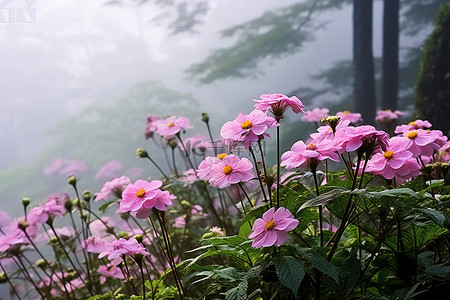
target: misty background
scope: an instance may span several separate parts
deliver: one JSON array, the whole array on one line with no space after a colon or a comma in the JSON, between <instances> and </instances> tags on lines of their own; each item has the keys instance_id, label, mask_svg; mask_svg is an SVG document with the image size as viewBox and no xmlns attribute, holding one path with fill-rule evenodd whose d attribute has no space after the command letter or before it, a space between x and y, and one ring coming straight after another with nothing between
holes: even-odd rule
<instances>
[{"instance_id":1,"label":"misty background","mask_svg":"<svg viewBox=\"0 0 450 300\"><path fill-rule=\"evenodd\" d=\"M295 95L304 101L307 111L317 107L329 107L332 115L338 108L352 110L347 91L331 89L317 98L302 92L302 86L320 90L329 83L317 74L336 66L338 62L352 60L352 1L336 0L336 7L331 0L330 8L312 12L307 21L313 24L301 45L279 54L263 56L256 64L241 72L224 75L208 81L200 72L196 75L194 66L206 61L215 50L230 47L244 40L246 34L223 36L223 31L259 18L269 12L275 12L306 1L237 0L177 1L38 0L34 1L0 1L2 16L0 24L0 88L2 92L0 102L0 191L2 210L21 211L21 197L30 197L35 204L44 200L47 195L67 190L67 176L43 171L58 159L81 162L86 166L80 173L80 188L97 192L106 179L94 179L98 170L113 159L122 163L117 175L128 174L135 180L139 177L159 176L148 162L136 159L135 148L144 147L162 161L161 154L154 144L144 138L146 115L151 114L163 116L173 115L189 117L194 128L187 132L185 138L200 132L206 136L206 129L200 120L200 113L208 112L213 133L217 137L223 123L236 117L241 112L247 115L253 108L253 99L264 93L283 93L290 96ZM420 59L421 48L432 27L432 17L423 22L416 21L420 28L412 32L403 27L400 36L400 62L408 60L413 52ZM286 120L289 136L283 137L284 150L315 127L302 121L291 113ZM381 55L383 1L373 1L373 51L375 59ZM399 110L412 112L412 85L405 86L400 98ZM35 18L11 19L13 10L25 7L34 14ZM407 73L413 79L417 76L418 64ZM351 83L350 76L343 71L337 77ZM405 9L421 1L401 1ZM400 14L401 25L415 23ZM433 7L438 7L439 1L422 1L436 3Z\"/></svg>"}]
</instances>

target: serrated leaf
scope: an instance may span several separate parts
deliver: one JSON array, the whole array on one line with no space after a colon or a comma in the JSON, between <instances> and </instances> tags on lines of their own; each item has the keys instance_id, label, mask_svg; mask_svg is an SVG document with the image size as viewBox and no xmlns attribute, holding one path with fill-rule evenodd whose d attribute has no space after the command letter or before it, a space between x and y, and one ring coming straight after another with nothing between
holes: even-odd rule
<instances>
[{"instance_id":1,"label":"serrated leaf","mask_svg":"<svg viewBox=\"0 0 450 300\"><path fill-rule=\"evenodd\" d=\"M292 291L294 295L297 295L298 290L306 272L306 270L302 263L297 259L291 256L284 256L282 257L278 257L275 261L275 265L277 272L278 277L282 284L284 285Z\"/></svg>"},{"instance_id":2,"label":"serrated leaf","mask_svg":"<svg viewBox=\"0 0 450 300\"><path fill-rule=\"evenodd\" d=\"M337 283L339 283L339 273L336 267L329 262L326 258L318 254L314 254L308 257L310 259L313 266L320 271L326 275L332 278Z\"/></svg>"}]
</instances>

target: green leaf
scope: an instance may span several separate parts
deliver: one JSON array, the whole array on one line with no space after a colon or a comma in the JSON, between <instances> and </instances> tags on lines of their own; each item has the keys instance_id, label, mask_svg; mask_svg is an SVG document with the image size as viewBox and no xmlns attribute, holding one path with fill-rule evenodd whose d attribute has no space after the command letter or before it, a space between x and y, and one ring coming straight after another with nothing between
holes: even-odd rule
<instances>
[{"instance_id":1,"label":"green leaf","mask_svg":"<svg viewBox=\"0 0 450 300\"><path fill-rule=\"evenodd\" d=\"M254 218L260 218L264 212L265 212L268 210L266 205L262 205L254 207L247 211L247 213L242 220L242 224L252 220Z\"/></svg>"},{"instance_id":2,"label":"green leaf","mask_svg":"<svg viewBox=\"0 0 450 300\"><path fill-rule=\"evenodd\" d=\"M104 213L106 210L107 209L113 205L119 202L119 200L112 200L114 201L110 201L103 204L98 208L98 210L100 213Z\"/></svg>"},{"instance_id":3,"label":"green leaf","mask_svg":"<svg viewBox=\"0 0 450 300\"><path fill-rule=\"evenodd\" d=\"M275 265L277 272L278 277L283 285L284 285L292 291L294 295L297 295L298 290L306 272L305 268L301 262L297 259L291 256L284 256L282 257L278 257L275 261Z\"/></svg>"},{"instance_id":4,"label":"green leaf","mask_svg":"<svg viewBox=\"0 0 450 300\"><path fill-rule=\"evenodd\" d=\"M369 196L379 198L386 196L389 197L408 196L415 198L419 197L417 195L412 189L408 188L397 188L395 189L390 189L381 191L377 191L369 192L365 195Z\"/></svg>"},{"instance_id":5,"label":"green leaf","mask_svg":"<svg viewBox=\"0 0 450 300\"><path fill-rule=\"evenodd\" d=\"M246 295L247 291L248 283L246 280L243 280L235 287L227 291L225 295L225 299L228 300L245 300L247 299Z\"/></svg>"},{"instance_id":6,"label":"green leaf","mask_svg":"<svg viewBox=\"0 0 450 300\"><path fill-rule=\"evenodd\" d=\"M418 210L428 215L437 225L444 226L445 219L445 215L444 215L438 211L435 210L430 208L423 208Z\"/></svg>"},{"instance_id":7,"label":"green leaf","mask_svg":"<svg viewBox=\"0 0 450 300\"><path fill-rule=\"evenodd\" d=\"M328 202L334 200L340 196L345 195L343 194L348 194L352 191L339 187L336 187L336 188L328 192L326 192L314 198L307 201L301 206L297 212L305 208L315 206L324 205Z\"/></svg>"},{"instance_id":8,"label":"green leaf","mask_svg":"<svg viewBox=\"0 0 450 300\"><path fill-rule=\"evenodd\" d=\"M310 259L313 266L320 271L326 275L330 277L338 283L339 283L339 273L336 267L329 262L326 258L318 254L314 254L308 257Z\"/></svg>"}]
</instances>

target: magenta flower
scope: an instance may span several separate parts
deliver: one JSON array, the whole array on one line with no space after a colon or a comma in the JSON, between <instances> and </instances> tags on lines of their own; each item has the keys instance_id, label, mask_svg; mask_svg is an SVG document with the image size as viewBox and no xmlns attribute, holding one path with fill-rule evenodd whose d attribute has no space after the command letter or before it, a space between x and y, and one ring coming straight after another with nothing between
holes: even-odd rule
<instances>
[{"instance_id":1,"label":"magenta flower","mask_svg":"<svg viewBox=\"0 0 450 300\"><path fill-rule=\"evenodd\" d=\"M254 108L265 112L270 111L275 117L277 121L283 118L284 113L290 106L296 114L300 113L304 113L304 106L302 102L296 96L288 97L282 94L262 94L259 99L254 99L255 103Z\"/></svg>"},{"instance_id":2,"label":"magenta flower","mask_svg":"<svg viewBox=\"0 0 450 300\"><path fill-rule=\"evenodd\" d=\"M411 152L407 150L407 140L403 137L392 137L389 142L389 146L385 152L381 153L376 153L368 163L366 170L375 175L380 175L387 179L392 179L396 176L404 178L409 174L412 174L414 170L421 168L413 157Z\"/></svg>"},{"instance_id":3,"label":"magenta flower","mask_svg":"<svg viewBox=\"0 0 450 300\"><path fill-rule=\"evenodd\" d=\"M107 200L110 195L113 195L117 197L117 198L121 198L122 194L122 193L125 188L131 181L128 177L125 176L121 176L105 183L100 192L96 194L95 201L103 200Z\"/></svg>"},{"instance_id":4,"label":"magenta flower","mask_svg":"<svg viewBox=\"0 0 450 300\"><path fill-rule=\"evenodd\" d=\"M405 124L397 126L395 130L395 133L399 134L403 134L404 132L408 132L412 130L423 129L427 129L432 127L432 125L429 121L425 120L426 121L419 119L416 120L411 122L406 125Z\"/></svg>"},{"instance_id":5,"label":"magenta flower","mask_svg":"<svg viewBox=\"0 0 450 300\"><path fill-rule=\"evenodd\" d=\"M155 122L161 119L157 116L152 115L148 115L146 121L145 138L147 139L152 138L157 129Z\"/></svg>"},{"instance_id":6,"label":"magenta flower","mask_svg":"<svg viewBox=\"0 0 450 300\"><path fill-rule=\"evenodd\" d=\"M106 282L107 278L114 278L123 280L124 278L123 272L122 272L120 268L113 264L108 263L107 265L100 265L98 269L96 271L103 275L101 276L100 277L100 283L102 284Z\"/></svg>"},{"instance_id":7,"label":"magenta flower","mask_svg":"<svg viewBox=\"0 0 450 300\"><path fill-rule=\"evenodd\" d=\"M317 129L317 133L313 133L309 135L314 139L314 140L317 144L318 143L325 140L333 141L335 138L335 133L333 133L332 129L329 125L325 125L318 128ZM340 131L349 126L350 121L348 120L343 120L345 121L340 120L337 124L336 128L335 126L336 134Z\"/></svg>"},{"instance_id":8,"label":"magenta flower","mask_svg":"<svg viewBox=\"0 0 450 300\"><path fill-rule=\"evenodd\" d=\"M252 171L253 167L252 163L246 158L239 159L239 157L233 154L230 154L215 164L211 166L210 180L210 185L221 189L240 182L245 182L249 180L255 176Z\"/></svg>"},{"instance_id":9,"label":"magenta flower","mask_svg":"<svg viewBox=\"0 0 450 300\"><path fill-rule=\"evenodd\" d=\"M387 110L382 110L378 111L374 120L383 123L388 123L398 119L398 118L404 114L403 112L397 110L393 111L389 109L385 109Z\"/></svg>"},{"instance_id":10,"label":"magenta flower","mask_svg":"<svg viewBox=\"0 0 450 300\"><path fill-rule=\"evenodd\" d=\"M181 131L187 129L192 128L190 124L188 119L184 117L178 117L172 116L168 118L163 120L159 120L154 122L156 127L156 132L160 135L166 138L173 136L177 134Z\"/></svg>"},{"instance_id":11,"label":"magenta flower","mask_svg":"<svg viewBox=\"0 0 450 300\"><path fill-rule=\"evenodd\" d=\"M320 122L322 119L327 117L328 115L329 109L327 108L314 108L313 110L309 111L309 110L304 112L306 113L301 117L303 121L310 122Z\"/></svg>"},{"instance_id":12,"label":"magenta flower","mask_svg":"<svg viewBox=\"0 0 450 300\"><path fill-rule=\"evenodd\" d=\"M161 211L165 211L168 205L172 205L172 200L176 198L167 191L162 191L158 188L162 186L162 181L156 180L149 182L142 180L138 180L133 184L130 183L122 193L122 200L119 206L122 212L127 212L129 211L137 217L141 219L147 218L150 214L152 209L154 208Z\"/></svg>"},{"instance_id":13,"label":"magenta flower","mask_svg":"<svg viewBox=\"0 0 450 300\"><path fill-rule=\"evenodd\" d=\"M348 121L352 123L362 122L363 120L360 113L352 113L349 111L345 111L341 112L337 112L336 115L337 116L341 118L341 122L344 121Z\"/></svg>"},{"instance_id":14,"label":"magenta flower","mask_svg":"<svg viewBox=\"0 0 450 300\"><path fill-rule=\"evenodd\" d=\"M144 255L144 256L149 254L143 245L139 243L136 239L132 238L128 240L121 238L117 240L110 243L106 243L103 251L99 254L98 258L102 258L106 256L110 260L112 264L116 265L120 264L123 260L123 256L132 256L138 254Z\"/></svg>"},{"instance_id":15,"label":"magenta flower","mask_svg":"<svg viewBox=\"0 0 450 300\"><path fill-rule=\"evenodd\" d=\"M254 223L251 234L249 235L249 239L253 239L252 246L255 248L275 246L279 247L288 240L288 232L298 227L299 221L295 219L291 212L285 208L281 207L275 211L275 207L273 207L264 213L262 217L257 219Z\"/></svg>"},{"instance_id":16,"label":"magenta flower","mask_svg":"<svg viewBox=\"0 0 450 300\"><path fill-rule=\"evenodd\" d=\"M239 115L234 121L229 121L223 125L220 131L220 136L224 139L226 144L232 149L232 145L242 143L247 150L254 143L264 136L265 133L268 128L280 126L275 120L275 119L266 115L267 114L259 110L254 110L248 116L241 113Z\"/></svg>"},{"instance_id":17,"label":"magenta flower","mask_svg":"<svg viewBox=\"0 0 450 300\"><path fill-rule=\"evenodd\" d=\"M27 220L30 226L43 224L48 221L49 218L58 217L62 217L66 210L64 206L65 199L67 199L68 195L64 195L64 199L60 199L57 194L52 196L48 197L45 203L31 209L27 216Z\"/></svg>"},{"instance_id":18,"label":"magenta flower","mask_svg":"<svg viewBox=\"0 0 450 300\"><path fill-rule=\"evenodd\" d=\"M109 180L115 177L117 177L117 172L122 169L122 164L117 160L113 160L103 165L100 169L95 175L95 179L105 179Z\"/></svg>"},{"instance_id":19,"label":"magenta flower","mask_svg":"<svg viewBox=\"0 0 450 300\"><path fill-rule=\"evenodd\" d=\"M304 166L310 163L313 158L317 161L322 161L326 159L330 159L337 162L339 161L339 156L337 152L337 148L332 141L325 140L318 143L314 142L314 141L307 145L302 141L298 141L292 146L290 151L285 152L281 157L281 166L285 166L287 170L288 169L298 168L299 167Z\"/></svg>"}]
</instances>

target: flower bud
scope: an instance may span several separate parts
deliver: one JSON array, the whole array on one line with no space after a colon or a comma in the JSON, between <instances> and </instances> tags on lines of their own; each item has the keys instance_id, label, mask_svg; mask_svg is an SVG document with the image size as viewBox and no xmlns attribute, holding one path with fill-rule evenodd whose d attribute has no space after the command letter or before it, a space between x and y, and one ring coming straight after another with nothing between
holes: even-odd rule
<instances>
[{"instance_id":1,"label":"flower bud","mask_svg":"<svg viewBox=\"0 0 450 300\"><path fill-rule=\"evenodd\" d=\"M8 280L7 275L3 272L1 273L0 274L0 284L6 283Z\"/></svg>"},{"instance_id":2,"label":"flower bud","mask_svg":"<svg viewBox=\"0 0 450 300\"><path fill-rule=\"evenodd\" d=\"M68 184L69 184L75 187L77 182L77 181L76 177L72 175L72 177L71 175L68 179Z\"/></svg>"},{"instance_id":3,"label":"flower bud","mask_svg":"<svg viewBox=\"0 0 450 300\"><path fill-rule=\"evenodd\" d=\"M24 219L20 219L18 222L18 228L25 232L27 227L29 227L29 223Z\"/></svg>"},{"instance_id":4,"label":"flower bud","mask_svg":"<svg viewBox=\"0 0 450 300\"><path fill-rule=\"evenodd\" d=\"M137 156L140 158L146 158L148 157L148 153L147 153L146 149L142 148L138 148L136 151Z\"/></svg>"},{"instance_id":5,"label":"flower bud","mask_svg":"<svg viewBox=\"0 0 450 300\"><path fill-rule=\"evenodd\" d=\"M49 244L55 245L58 244L58 239L56 237L52 237L51 239L50 237Z\"/></svg>"},{"instance_id":6,"label":"flower bud","mask_svg":"<svg viewBox=\"0 0 450 300\"><path fill-rule=\"evenodd\" d=\"M87 202L89 202L91 199L91 194L89 190L87 190L83 192L83 199Z\"/></svg>"},{"instance_id":7,"label":"flower bud","mask_svg":"<svg viewBox=\"0 0 450 300\"><path fill-rule=\"evenodd\" d=\"M173 149L175 149L178 145L178 143L176 139L173 138L168 141L168 145Z\"/></svg>"},{"instance_id":8,"label":"flower bud","mask_svg":"<svg viewBox=\"0 0 450 300\"><path fill-rule=\"evenodd\" d=\"M120 237L118 238L123 238L127 239L128 238L130 234L129 233L125 231L120 231L122 232L119 232L118 236Z\"/></svg>"},{"instance_id":9,"label":"flower bud","mask_svg":"<svg viewBox=\"0 0 450 300\"><path fill-rule=\"evenodd\" d=\"M72 201L70 199L66 199L64 205L65 208L67 212L68 212L72 211L73 205L72 206Z\"/></svg>"},{"instance_id":10,"label":"flower bud","mask_svg":"<svg viewBox=\"0 0 450 300\"><path fill-rule=\"evenodd\" d=\"M144 242L143 241L143 235L141 234L137 234L139 235L135 235L134 238L140 243Z\"/></svg>"},{"instance_id":11,"label":"flower bud","mask_svg":"<svg viewBox=\"0 0 450 300\"><path fill-rule=\"evenodd\" d=\"M30 204L31 200L29 198L25 197L23 198L22 199L22 203L25 208Z\"/></svg>"},{"instance_id":12,"label":"flower bud","mask_svg":"<svg viewBox=\"0 0 450 300\"><path fill-rule=\"evenodd\" d=\"M181 202L181 206L185 207L186 208L191 208L192 206L192 205L189 201L185 200L182 200Z\"/></svg>"},{"instance_id":13,"label":"flower bud","mask_svg":"<svg viewBox=\"0 0 450 300\"><path fill-rule=\"evenodd\" d=\"M48 265L46 261L44 259L40 259L36 261L35 265L41 269L44 270L46 269Z\"/></svg>"},{"instance_id":14,"label":"flower bud","mask_svg":"<svg viewBox=\"0 0 450 300\"><path fill-rule=\"evenodd\" d=\"M206 123L210 122L209 121L209 116L206 112L202 112L201 115L201 121L205 122Z\"/></svg>"}]
</instances>

